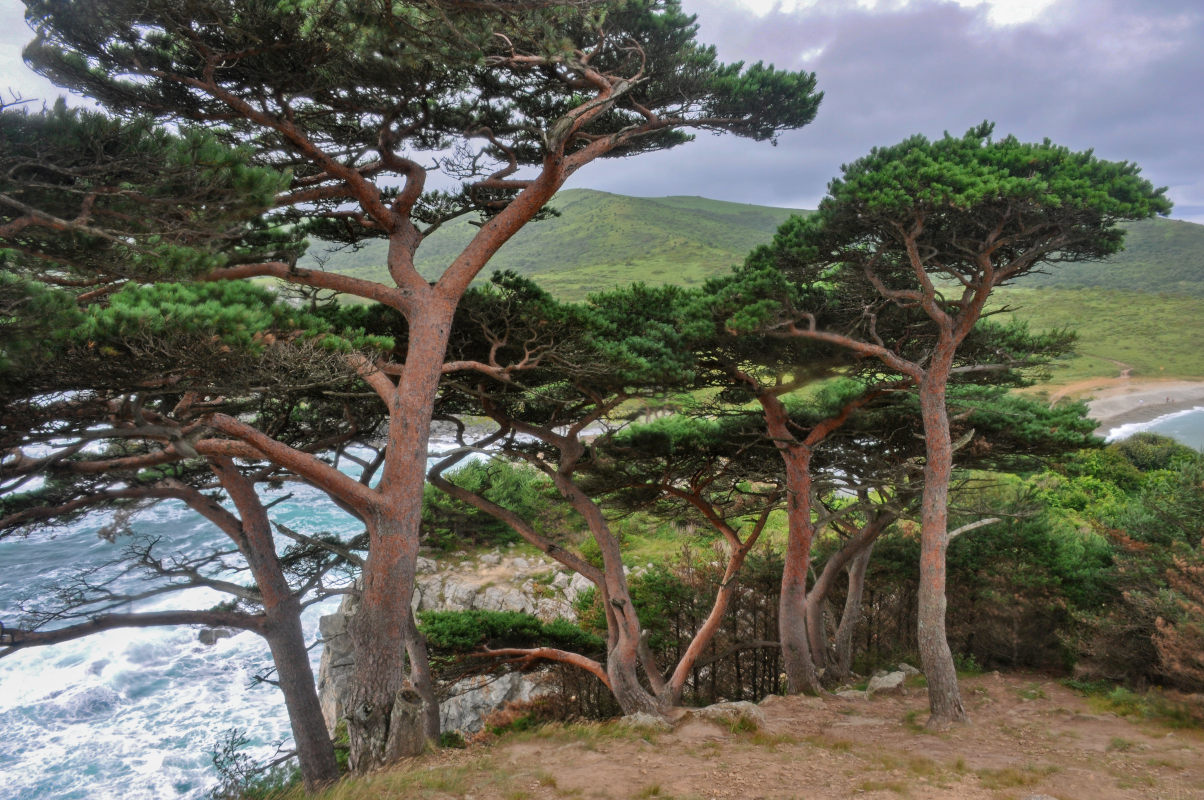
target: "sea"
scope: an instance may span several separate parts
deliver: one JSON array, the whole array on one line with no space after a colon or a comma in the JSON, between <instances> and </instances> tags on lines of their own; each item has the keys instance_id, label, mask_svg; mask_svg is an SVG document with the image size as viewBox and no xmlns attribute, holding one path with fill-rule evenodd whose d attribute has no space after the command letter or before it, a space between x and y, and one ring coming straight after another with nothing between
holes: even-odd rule
<instances>
[{"instance_id":1,"label":"sea","mask_svg":"<svg viewBox=\"0 0 1204 800\"><path fill-rule=\"evenodd\" d=\"M264 760L292 744L282 698L275 686L256 679L272 664L264 639L246 631L207 646L198 640L198 627L113 630L61 644L18 651L0 660L0 799L11 800L162 800L206 797L219 780L210 755L235 728L247 739L246 754ZM0 541L0 621L13 625L23 604L53 603L57 591L86 573L91 581L112 576L115 593L146 585L139 576L123 575L113 566L130 542L122 537L110 542L97 532L112 521L109 514L97 513L21 538ZM215 545L229 550L230 543L209 522L178 502L169 500L142 511L129 523L136 536L159 537L163 555L202 553ZM273 517L303 532L357 533L363 526L309 486L291 484L275 493L292 496L272 509ZM115 612L210 607L226 597L209 589L192 589L115 608ZM318 617L337 609L338 597L308 609L303 619L308 640L316 641ZM311 650L316 675L321 648Z\"/></svg>"},{"instance_id":2,"label":"sea","mask_svg":"<svg viewBox=\"0 0 1204 800\"><path fill-rule=\"evenodd\" d=\"M266 642L252 633L242 633L206 646L199 641L194 627L115 630L54 646L19 651L0 660L0 800L192 800L206 797L219 780L210 755L235 728L247 739L246 753L253 758L266 759L290 745L288 724L281 697L273 685L255 679L271 664ZM0 540L0 622L13 625L23 604L52 602L57 590L85 572L94 580L113 571L128 542L103 539L97 532L113 521L107 513L94 513L57 527L40 529L27 537ZM167 501L142 510L129 524L136 535L158 537L184 555L229 543L205 520L177 502ZM354 534L363 527L316 490L301 483L270 491L265 499L282 501L271 510L274 517L301 531ZM1122 438L1142 430L1161 432L1195 448L1204 448L1204 406L1112 429L1107 438ZM209 608L223 597L209 590L190 590L186 593L144 600L117 610L154 610L179 607ZM316 642L318 617L336 609L338 598L308 609L303 620L308 639ZM114 590L136 588L138 577L115 575ZM311 650L316 674L320 648Z\"/></svg>"},{"instance_id":3,"label":"sea","mask_svg":"<svg viewBox=\"0 0 1204 800\"><path fill-rule=\"evenodd\" d=\"M1148 422L1130 423L1110 429L1105 437L1109 442L1125 438L1139 432L1146 431L1168 436L1194 449L1204 450L1204 406L1197 406L1190 409L1168 413Z\"/></svg>"}]
</instances>

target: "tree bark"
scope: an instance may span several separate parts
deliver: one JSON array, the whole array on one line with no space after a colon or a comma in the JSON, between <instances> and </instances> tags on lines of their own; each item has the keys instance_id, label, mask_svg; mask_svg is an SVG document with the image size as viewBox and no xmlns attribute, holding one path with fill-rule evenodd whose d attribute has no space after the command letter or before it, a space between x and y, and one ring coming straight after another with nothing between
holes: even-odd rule
<instances>
[{"instance_id":1,"label":"tree bark","mask_svg":"<svg viewBox=\"0 0 1204 800\"><path fill-rule=\"evenodd\" d=\"M833 664L829 654L823 619L823 607L838 575L873 544L889 523L890 517L884 513L871 518L858 534L846 541L842 547L827 560L806 599L807 630L814 663L825 670ZM844 675L838 675L837 680L844 680ZM841 626L845 619L842 613Z\"/></svg>"},{"instance_id":2,"label":"tree bark","mask_svg":"<svg viewBox=\"0 0 1204 800\"><path fill-rule=\"evenodd\" d=\"M412 611L408 620L407 641L407 654L409 658L411 677L415 688L423 704L423 722L424 734L428 741L438 744L441 732L440 710L429 663L429 657L425 638L418 629Z\"/></svg>"},{"instance_id":3,"label":"tree bark","mask_svg":"<svg viewBox=\"0 0 1204 800\"><path fill-rule=\"evenodd\" d=\"M848 585L845 603L835 638L834 655L832 662L833 678L839 682L847 682L851 675L852 643L857 624L860 620L865 574L872 555L873 543L871 541L854 559L847 569Z\"/></svg>"},{"instance_id":4,"label":"tree bark","mask_svg":"<svg viewBox=\"0 0 1204 800\"><path fill-rule=\"evenodd\" d=\"M788 693L818 694L822 691L808 641L806 618L807 580L810 567L810 557L815 531L812 515L812 478L810 470L811 447L798 443L788 430L786 409L778 398L764 395L760 399L770 435L774 440L784 462L786 475L788 535L779 603L779 637Z\"/></svg>"},{"instance_id":5,"label":"tree bark","mask_svg":"<svg viewBox=\"0 0 1204 800\"><path fill-rule=\"evenodd\" d=\"M266 620L262 634L268 643L277 672L279 687L284 697L306 792L313 793L338 780L340 773L322 713L300 619L302 610L298 597L289 586L277 554L268 515L250 480L241 474L230 457L210 458L211 467L228 492L239 513L241 524L239 529L219 521L224 509L214 508L207 515L220 525L235 542L246 560L260 594ZM214 501L195 492L188 502L195 508Z\"/></svg>"},{"instance_id":6,"label":"tree bark","mask_svg":"<svg viewBox=\"0 0 1204 800\"><path fill-rule=\"evenodd\" d=\"M406 670L406 654L409 649L419 686L429 671L424 647L415 647L408 634L415 581L430 421L455 305L442 303L433 295L425 295L409 315L409 341L404 371L395 392L385 393L389 407L388 453L378 488L379 502L363 517L371 541L362 574L363 582L359 612L348 623L355 664L350 693L348 728L350 749L349 766L361 774L424 751L430 727L419 690Z\"/></svg>"},{"instance_id":7,"label":"tree bark","mask_svg":"<svg viewBox=\"0 0 1204 800\"><path fill-rule=\"evenodd\" d=\"M600 550L603 561L603 583L599 588L607 612L609 636L606 670L614 697L625 714L646 713L663 717L667 709L663 703L643 686L639 679L642 632L623 569L619 544L600 510L572 481L568 475L561 473L555 479L557 487L575 509L583 515ZM575 462L576 454L569 447L566 461ZM647 671L656 670L656 664L644 664Z\"/></svg>"},{"instance_id":8,"label":"tree bark","mask_svg":"<svg viewBox=\"0 0 1204 800\"><path fill-rule=\"evenodd\" d=\"M300 606L294 598L291 603L276 607L267 613L268 621L264 635L268 643L276 669L279 687L284 697L306 793L312 794L339 779L340 774L315 687L315 681L300 621Z\"/></svg>"},{"instance_id":9,"label":"tree bark","mask_svg":"<svg viewBox=\"0 0 1204 800\"><path fill-rule=\"evenodd\" d=\"M948 543L947 517L948 490L951 476L953 452L946 405L946 383L954 347L950 342L947 347L938 347L927 375L919 387L921 411L924 428L927 458L924 470L924 485L921 506L921 542L917 637L921 659L928 685L931 715L927 723L929 728L940 728L954 722L967 722L967 716L961 699L956 670L946 636L946 551Z\"/></svg>"}]
</instances>

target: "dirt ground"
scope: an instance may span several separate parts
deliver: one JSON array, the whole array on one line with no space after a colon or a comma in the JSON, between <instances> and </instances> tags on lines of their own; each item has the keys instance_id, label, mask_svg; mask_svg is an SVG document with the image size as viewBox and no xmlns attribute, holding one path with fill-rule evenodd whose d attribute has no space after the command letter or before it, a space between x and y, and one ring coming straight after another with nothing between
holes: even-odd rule
<instances>
[{"instance_id":1,"label":"dirt ground","mask_svg":"<svg viewBox=\"0 0 1204 800\"><path fill-rule=\"evenodd\" d=\"M878 696L872 699L774 697L762 705L768 724L758 731L731 730L697 719L687 719L670 732L652 733L614 724L560 727L504 736L491 744L440 753L415 761L405 771L406 796L518 800L562 798L805 798L809 800L912 798L1018 800L1204 799L1204 730L1175 728L1116 716L1048 677L1037 675L993 673L964 680L961 688L972 723L935 734L921 727L928 714L924 689L911 689L906 696Z\"/></svg>"}]
</instances>

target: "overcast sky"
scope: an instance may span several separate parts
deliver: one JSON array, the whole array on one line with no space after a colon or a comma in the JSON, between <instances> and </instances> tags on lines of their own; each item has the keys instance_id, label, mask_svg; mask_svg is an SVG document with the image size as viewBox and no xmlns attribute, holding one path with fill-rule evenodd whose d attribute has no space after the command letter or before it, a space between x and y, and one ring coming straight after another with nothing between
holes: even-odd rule
<instances>
[{"instance_id":1,"label":"overcast sky","mask_svg":"<svg viewBox=\"0 0 1204 800\"><path fill-rule=\"evenodd\" d=\"M777 206L813 208L842 164L918 132L936 138L946 131L959 134L982 120L995 121L997 135L1012 133L1025 140L1049 139L1076 149L1094 148L1101 158L1136 161L1154 184L1169 186L1175 217L1204 223L1204 3L1196 0L682 0L687 10L698 15L701 41L716 44L721 60L769 61L781 68L813 70L825 97L814 124L782 136L777 146L709 135L670 152L591 164L572 178L570 185L645 196L692 195ZM0 86L19 90L24 96L51 97L55 91L20 63L20 49L30 37L17 0L0 0Z\"/></svg>"}]
</instances>

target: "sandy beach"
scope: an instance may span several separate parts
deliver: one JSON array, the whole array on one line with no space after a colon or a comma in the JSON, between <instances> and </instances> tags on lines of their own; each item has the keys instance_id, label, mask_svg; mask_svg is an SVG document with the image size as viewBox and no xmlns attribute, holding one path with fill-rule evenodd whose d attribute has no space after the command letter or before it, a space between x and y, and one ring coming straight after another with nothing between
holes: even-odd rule
<instances>
[{"instance_id":1,"label":"sandy beach","mask_svg":"<svg viewBox=\"0 0 1204 800\"><path fill-rule=\"evenodd\" d=\"M1136 379L1128 377L1092 379L1058 387L1050 396L1051 402L1064 398L1087 399L1091 417L1100 422L1097 432L1102 433L1124 424L1149 421L1163 415L1204 405L1204 382L1196 381Z\"/></svg>"}]
</instances>

